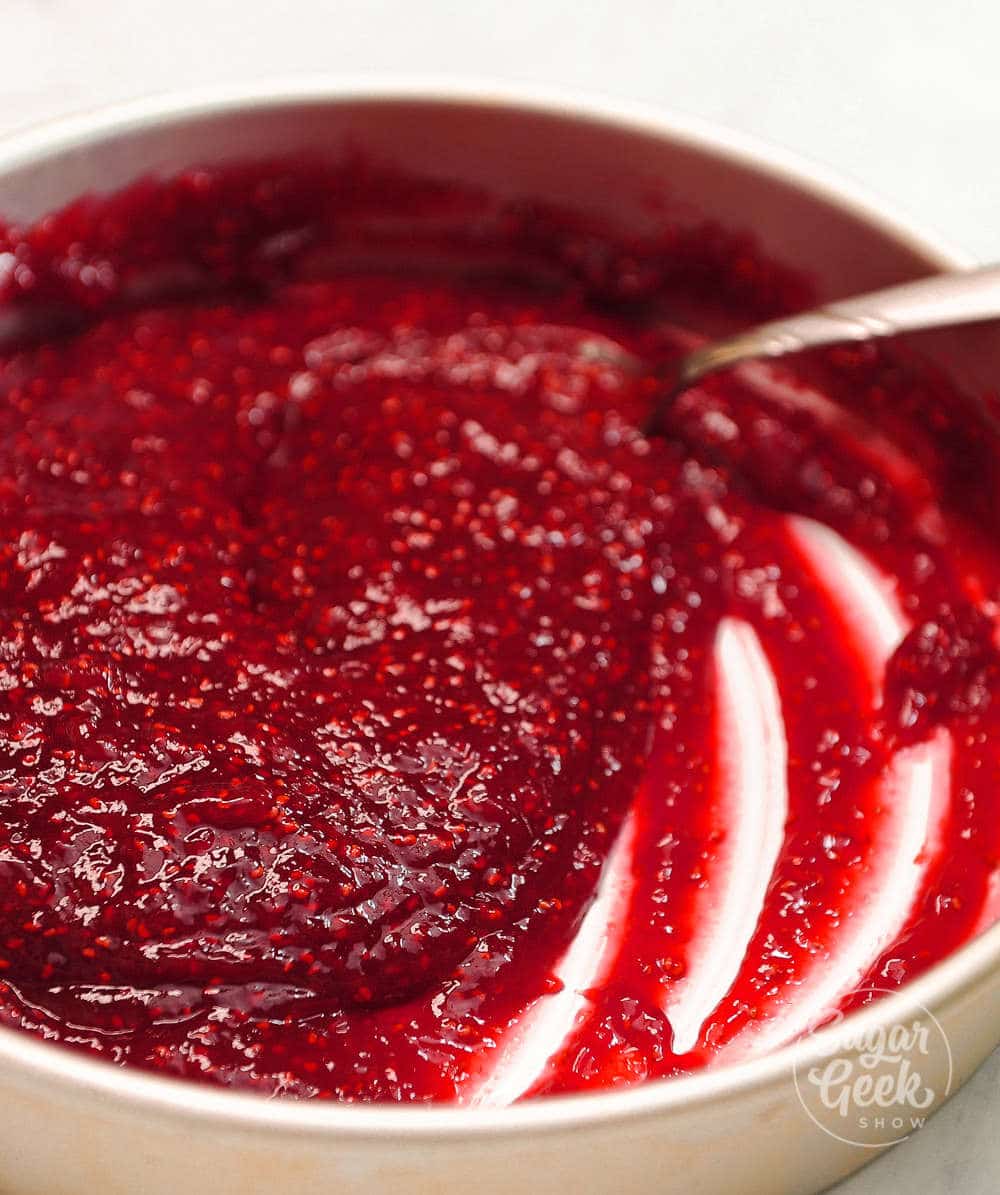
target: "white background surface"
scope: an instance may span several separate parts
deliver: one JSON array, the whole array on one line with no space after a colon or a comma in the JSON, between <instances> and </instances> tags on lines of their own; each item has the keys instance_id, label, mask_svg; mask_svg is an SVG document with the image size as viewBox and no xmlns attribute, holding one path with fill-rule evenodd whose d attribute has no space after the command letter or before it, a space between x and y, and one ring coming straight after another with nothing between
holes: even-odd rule
<instances>
[{"instance_id":1,"label":"white background surface","mask_svg":"<svg viewBox=\"0 0 1000 1195\"><path fill-rule=\"evenodd\" d=\"M766 137L835 167L955 244L984 259L1000 259L1000 4L992 0L581 0L120 0L0 0L0 133L76 109L171 87L301 72L436 72L583 89L662 104ZM885 1195L901 1191L932 1195L991 1195L1000 1189L1000 1054L926 1128L838 1190L838 1195Z\"/></svg>"}]
</instances>

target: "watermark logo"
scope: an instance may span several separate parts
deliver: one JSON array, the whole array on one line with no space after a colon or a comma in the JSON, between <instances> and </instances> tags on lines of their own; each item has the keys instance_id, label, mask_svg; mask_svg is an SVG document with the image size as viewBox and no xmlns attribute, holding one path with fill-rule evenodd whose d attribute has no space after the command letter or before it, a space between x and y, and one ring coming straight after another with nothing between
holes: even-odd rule
<instances>
[{"instance_id":1,"label":"watermark logo","mask_svg":"<svg viewBox=\"0 0 1000 1195\"><path fill-rule=\"evenodd\" d=\"M838 1011L824 1029L831 1039L823 1057L794 1068L795 1089L807 1114L821 1130L845 1143L876 1149L895 1144L921 1129L933 1109L949 1095L954 1074L950 1046L939 1022L929 1011L919 1006L908 1018L860 1032ZM883 995L883 989L867 988L860 994Z\"/></svg>"}]
</instances>

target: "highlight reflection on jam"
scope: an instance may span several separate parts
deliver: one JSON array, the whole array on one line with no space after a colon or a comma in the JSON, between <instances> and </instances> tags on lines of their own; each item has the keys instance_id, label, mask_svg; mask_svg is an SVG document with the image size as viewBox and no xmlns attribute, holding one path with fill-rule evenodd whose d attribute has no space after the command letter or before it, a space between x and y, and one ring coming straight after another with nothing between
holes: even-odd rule
<instances>
[{"instance_id":1,"label":"highlight reflection on jam","mask_svg":"<svg viewBox=\"0 0 1000 1195\"><path fill-rule=\"evenodd\" d=\"M790 373L755 367L704 384L677 403L663 439L640 434L659 382L607 344L652 364L682 350L688 332L745 323L803 302L807 288L716 228L673 228L628 244L561 214L352 165L336 171L305 165L205 171L77 205L0 242L0 297L31 331L0 363L0 604L0 1021L126 1063L263 1092L348 1099L494 1101L671 1075L771 1048L810 1028L865 983L894 987L942 957L996 916L999 848L996 460L991 428L940 376L894 349L855 347L805 359Z\"/></svg>"}]
</instances>

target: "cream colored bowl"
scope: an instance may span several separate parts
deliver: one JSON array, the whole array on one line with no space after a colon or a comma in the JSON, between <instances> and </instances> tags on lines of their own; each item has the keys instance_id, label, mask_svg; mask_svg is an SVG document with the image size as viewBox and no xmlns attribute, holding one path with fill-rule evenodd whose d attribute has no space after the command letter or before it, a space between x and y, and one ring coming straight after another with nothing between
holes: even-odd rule
<instances>
[{"instance_id":1,"label":"cream colored bowl","mask_svg":"<svg viewBox=\"0 0 1000 1195\"><path fill-rule=\"evenodd\" d=\"M618 1092L544 1100L495 1111L439 1107L352 1106L261 1099L115 1067L0 1029L0 1190L9 1195L282 1195L406 1192L410 1195L563 1195L567 1192L793 1193L817 1191L869 1160L875 1151L839 1140L811 1123L797 1095L794 1075L824 1055L830 1030L752 1063ZM0 214L21 219L36 217L87 191L115 189L144 174L239 157L305 151L336 154L346 140L404 168L598 211L626 229L647 222L649 192L665 194L678 215L690 211L754 233L766 252L809 271L826 299L967 262L821 171L731 134L652 111L594 102L419 83L388 86L321 81L148 100L45 126L0 145ZM951 1044L954 1090L1000 1041L1000 926L995 926L912 985L855 1016L858 1031L911 1020L921 1005L936 1015ZM980 329L928 338L928 352L957 365L963 382L996 386L1000 373L1000 344ZM944 1072L931 1076L939 1100L948 1086Z\"/></svg>"}]
</instances>

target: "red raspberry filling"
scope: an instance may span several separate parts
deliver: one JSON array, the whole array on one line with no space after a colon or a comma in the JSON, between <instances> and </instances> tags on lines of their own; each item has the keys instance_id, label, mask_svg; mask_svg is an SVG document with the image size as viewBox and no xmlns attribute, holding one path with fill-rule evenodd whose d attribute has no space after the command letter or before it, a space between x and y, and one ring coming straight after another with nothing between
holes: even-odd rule
<instances>
[{"instance_id":1,"label":"red raspberry filling","mask_svg":"<svg viewBox=\"0 0 1000 1195\"><path fill-rule=\"evenodd\" d=\"M267 166L197 174L78 204L28 230L7 229L4 301L32 330L0 363L0 509L9 532L0 547L0 1020L122 1062L271 1093L395 1100L467 1098L536 1010L565 984L560 969L627 818L635 840L611 967L582 996L583 1012L547 1050L532 1090L568 1090L678 1073L707 1063L801 984L818 956L835 962L864 870L875 868L887 780L898 753L947 731L954 741L943 847L921 878L905 920L865 972L896 985L950 951L981 924L998 860L994 526L984 527L957 463L984 449L980 418L929 368L885 349L844 350L803 362L790 386L839 401L840 422L737 376L715 380L679 404L662 439L639 433L660 381L596 350L610 338L647 362L680 350L668 319L727 327L801 303L807 288L716 228L667 229L642 244L626 243L558 212L495 205L474 193L370 170ZM735 882L725 868L722 626L748 627L778 685L788 750L785 838L745 956L691 1047L677 1047L677 997L695 967L704 894ZM873 698L862 651L823 577L795 546L795 517L828 527L892 581L909 630L886 669L884 698Z\"/></svg>"}]
</instances>

